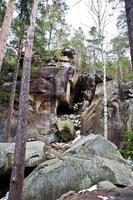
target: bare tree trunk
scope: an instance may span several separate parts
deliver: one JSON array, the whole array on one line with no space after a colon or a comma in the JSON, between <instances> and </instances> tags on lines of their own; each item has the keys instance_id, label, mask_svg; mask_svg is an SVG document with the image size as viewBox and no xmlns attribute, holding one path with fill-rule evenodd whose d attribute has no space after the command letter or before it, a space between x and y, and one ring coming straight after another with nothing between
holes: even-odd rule
<instances>
[{"instance_id":1,"label":"bare tree trunk","mask_svg":"<svg viewBox=\"0 0 133 200\"><path fill-rule=\"evenodd\" d=\"M13 16L13 13L15 5L16 0L9 0L8 3L6 11L2 25L2 27L0 33L0 72L1 72L3 60L5 52L6 46L7 41L10 30L12 20Z\"/></svg>"},{"instance_id":2,"label":"bare tree trunk","mask_svg":"<svg viewBox=\"0 0 133 200\"><path fill-rule=\"evenodd\" d=\"M92 13L91 17L92 16L96 26L98 34L99 44L99 51L101 55L101 59L103 64L103 89L104 95L103 99L104 105L104 136L107 140L108 136L108 127L107 122L108 118L107 107L107 95L106 78L106 61L104 57L104 53L105 54L103 49L104 49L103 43L104 37L104 32L107 20L107 13L108 9L107 5L107 1L101 0L91 0L91 6L90 10Z\"/></svg>"},{"instance_id":3,"label":"bare tree trunk","mask_svg":"<svg viewBox=\"0 0 133 200\"><path fill-rule=\"evenodd\" d=\"M51 23L50 28L50 29L48 41L48 50L50 50L51 42L53 29L53 25Z\"/></svg>"},{"instance_id":4,"label":"bare tree trunk","mask_svg":"<svg viewBox=\"0 0 133 200\"><path fill-rule=\"evenodd\" d=\"M129 38L130 50L131 57L132 69L133 72L133 0L125 0L126 15L127 17L128 31Z\"/></svg>"},{"instance_id":5,"label":"bare tree trunk","mask_svg":"<svg viewBox=\"0 0 133 200\"><path fill-rule=\"evenodd\" d=\"M104 75L103 82L104 96L104 135L105 139L108 139L108 133L107 118L108 115L107 110L107 93L106 78L106 69L105 62L103 66L103 71Z\"/></svg>"},{"instance_id":6,"label":"bare tree trunk","mask_svg":"<svg viewBox=\"0 0 133 200\"><path fill-rule=\"evenodd\" d=\"M10 141L11 133L10 134L11 128L11 123L13 112L14 103L15 97L16 88L17 80L18 72L19 64L21 56L21 43L20 41L18 52L18 56L16 65L14 71L13 81L12 86L10 100L8 112L8 116L6 128L6 141L8 142Z\"/></svg>"},{"instance_id":7,"label":"bare tree trunk","mask_svg":"<svg viewBox=\"0 0 133 200\"><path fill-rule=\"evenodd\" d=\"M104 74L103 79L103 92L104 90L103 94L104 98L103 96L104 104L104 135L105 139L108 139L108 125L107 124L108 120L108 116L107 103L107 91L106 76L106 64L103 51L103 47L101 44L101 53L103 65L103 76Z\"/></svg>"},{"instance_id":8,"label":"bare tree trunk","mask_svg":"<svg viewBox=\"0 0 133 200\"><path fill-rule=\"evenodd\" d=\"M120 76L122 80L123 77L123 73L121 63L119 63Z\"/></svg>"},{"instance_id":9,"label":"bare tree trunk","mask_svg":"<svg viewBox=\"0 0 133 200\"><path fill-rule=\"evenodd\" d=\"M117 78L121 78L122 79L123 78L123 74L122 67L120 61L120 57L118 55L117 66L117 76L118 74Z\"/></svg>"},{"instance_id":10,"label":"bare tree trunk","mask_svg":"<svg viewBox=\"0 0 133 200\"><path fill-rule=\"evenodd\" d=\"M24 60L23 63L23 71L21 83L21 87L19 103L19 118L17 128L17 135L15 147L14 161L13 166L11 177L9 193L9 197L8 200L21 200L22 198L23 184L24 178L25 160L26 140L26 135L27 123L28 103L29 94L30 78L31 65L32 53L33 44L35 28L36 17L38 5L39 0L33 0L33 4L31 14L30 21L30 25L27 31L27 42L25 50Z\"/></svg>"}]
</instances>

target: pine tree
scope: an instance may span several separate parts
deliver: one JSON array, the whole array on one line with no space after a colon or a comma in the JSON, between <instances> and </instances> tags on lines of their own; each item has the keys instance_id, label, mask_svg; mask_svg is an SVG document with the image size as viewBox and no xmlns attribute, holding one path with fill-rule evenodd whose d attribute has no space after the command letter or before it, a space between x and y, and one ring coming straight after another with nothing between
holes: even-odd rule
<instances>
[{"instance_id":1,"label":"pine tree","mask_svg":"<svg viewBox=\"0 0 133 200\"><path fill-rule=\"evenodd\" d=\"M128 31L129 38L130 50L131 57L132 67L132 72L133 70L133 1L131 0L125 0L126 15L127 17Z\"/></svg>"},{"instance_id":2,"label":"pine tree","mask_svg":"<svg viewBox=\"0 0 133 200\"><path fill-rule=\"evenodd\" d=\"M1 72L3 60L5 52L7 40L8 40L8 36L10 31L11 24L13 16L14 9L16 0L9 0L7 6L4 18L1 29L0 34L0 72Z\"/></svg>"},{"instance_id":3,"label":"pine tree","mask_svg":"<svg viewBox=\"0 0 133 200\"><path fill-rule=\"evenodd\" d=\"M30 23L30 25L27 31L27 42L25 50L23 65L23 71L21 83L20 97L19 102L19 118L17 128L17 134L15 148L14 160L10 184L9 196L8 200L21 200L22 198L22 194L24 177L25 159L26 139L25 135L26 135L27 122L28 106L29 91L30 79L31 64L32 54L33 42L34 38L35 26L38 4L39 0L33 0L33 4L31 12Z\"/></svg>"}]
</instances>

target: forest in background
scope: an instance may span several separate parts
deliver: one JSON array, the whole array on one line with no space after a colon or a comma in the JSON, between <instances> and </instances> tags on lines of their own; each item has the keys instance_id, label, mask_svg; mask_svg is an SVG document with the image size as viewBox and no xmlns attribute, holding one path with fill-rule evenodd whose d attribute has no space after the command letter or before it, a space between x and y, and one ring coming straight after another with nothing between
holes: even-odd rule
<instances>
[{"instance_id":1,"label":"forest in background","mask_svg":"<svg viewBox=\"0 0 133 200\"><path fill-rule=\"evenodd\" d=\"M104 101L105 114L104 119L106 119L105 126L107 126L107 114L106 79L106 72L117 79L126 83L133 79L133 47L132 27L130 30L129 23L127 27L128 18L126 15L125 6L125 2L119 0L117 3L112 0L105 1L105 3L101 0L95 0L89 1L88 5L90 13L94 21L94 26L88 29L88 34L85 33L80 26L76 31L68 24L66 22L66 16L69 11L69 8L66 0L51 1L25 0L21 1L9 0L10 5L6 6L7 1L1 0L0 3L0 26L1 30L0 35L0 69L1 73L0 86L1 94L0 99L0 103L4 104L8 104L10 99L9 110L9 123L6 131L10 136L10 126L15 97L16 82L21 80L21 89L19 97L19 117L17 129L17 135L14 162L12 173L9 199L11 200L17 198L22 194L22 190L24 175L24 166L25 146L26 140L25 140L29 90L30 84L30 69L31 71L31 77L34 76L34 72L39 68L47 66L48 60L54 56L59 60L61 56L61 49L68 47L75 49L76 53L76 67L82 72L95 73L98 68L104 71ZM107 43L105 28L113 14L108 13L108 5L112 4L112 11L118 9L120 14L117 20L118 35L111 39L110 43ZM14 82L11 95L2 90L2 86L12 82ZM15 7L12 11L14 11L14 18L10 16L11 12L7 13L7 17L5 14L8 9L11 10L10 6ZM129 9L129 4L127 4L127 16ZM16 183L20 177L19 184ZM8 36L8 31L11 34ZM130 44L130 52L129 50L129 43ZM131 60L130 57L130 53L131 51ZM9 137L7 137L8 142Z\"/></svg>"},{"instance_id":2,"label":"forest in background","mask_svg":"<svg viewBox=\"0 0 133 200\"><path fill-rule=\"evenodd\" d=\"M76 58L77 62L77 66L81 71L86 72L93 72L97 69L101 69L103 64L100 54L101 48L103 49L104 55L106 62L106 68L108 73L121 80L125 82L129 81L133 77L130 60L129 49L128 34L126 16L125 9L125 5L123 1L117 2L106 1L105 0L106 4L100 3L101 4L90 2L90 13L94 19L94 25L90 29L88 26L88 34L84 33L84 32L80 26L76 31L70 25L66 23L66 18L69 8L66 1L59 0L57 1L40 1L37 16L37 23L36 27L33 51L32 65L32 69L34 72L34 68L38 68L42 66L46 65L46 61L54 54L58 57L62 56L60 50L65 47L69 47L74 48L77 54ZM16 62L17 56L18 51L22 50L22 55L24 52L25 40L27 27L29 23L30 12L31 8L31 2L24 1L21 3L17 3L15 11L15 15L13 19L7 46L6 53L2 69L2 77L1 82L7 81L8 82L12 81L12 77L14 66ZM118 17L117 22L118 35L111 39L110 43L106 43L107 39L105 33L106 24L109 24L110 20L112 14L108 14L108 5L111 4L113 14L113 9L118 9L120 14ZM3 0L0 3L0 25L1 27L4 15L6 6L6 2ZM21 68L19 71L19 77L21 74ZM102 41L103 48L101 46L101 39Z\"/></svg>"}]
</instances>

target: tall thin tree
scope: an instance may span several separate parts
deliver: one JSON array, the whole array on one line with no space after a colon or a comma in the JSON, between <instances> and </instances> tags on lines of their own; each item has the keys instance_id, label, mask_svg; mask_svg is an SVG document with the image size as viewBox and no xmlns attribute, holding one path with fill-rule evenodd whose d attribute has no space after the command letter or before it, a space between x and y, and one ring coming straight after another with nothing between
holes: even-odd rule
<instances>
[{"instance_id":1,"label":"tall thin tree","mask_svg":"<svg viewBox=\"0 0 133 200\"><path fill-rule=\"evenodd\" d=\"M12 20L13 16L14 9L16 0L9 0L7 6L4 18L1 29L0 34L0 72L1 72L3 60L5 53L6 45L8 38L8 37L10 30Z\"/></svg>"},{"instance_id":2,"label":"tall thin tree","mask_svg":"<svg viewBox=\"0 0 133 200\"><path fill-rule=\"evenodd\" d=\"M108 19L109 21L107 13L108 8L108 4L106 0L92 0L88 3L90 3L90 14L92 17L95 24L97 28L98 46L99 51L101 56L101 60L103 64L103 94L104 112L104 136L107 140L108 136L108 131L107 120L108 122L107 115L107 95L106 78L106 64L104 48L104 41L105 29Z\"/></svg>"},{"instance_id":3,"label":"tall thin tree","mask_svg":"<svg viewBox=\"0 0 133 200\"><path fill-rule=\"evenodd\" d=\"M19 66L21 55L21 39L18 43L18 54L16 62L16 65L14 70L13 79L11 91L10 100L8 112L8 114L6 126L6 141L8 141L9 142L11 138L11 123L13 112L14 105L15 95L17 82L18 72Z\"/></svg>"},{"instance_id":4,"label":"tall thin tree","mask_svg":"<svg viewBox=\"0 0 133 200\"><path fill-rule=\"evenodd\" d=\"M25 50L23 66L23 71L21 83L20 97L19 102L19 118L17 128L17 134L15 148L14 160L10 184L9 195L8 200L21 200L22 198L23 184L24 178L25 160L26 140L26 134L27 124L28 104L29 93L30 77L31 67L32 51L34 38L35 26L37 12L39 0L33 0L33 2L30 20L30 25L27 31L27 42Z\"/></svg>"},{"instance_id":5,"label":"tall thin tree","mask_svg":"<svg viewBox=\"0 0 133 200\"><path fill-rule=\"evenodd\" d=\"M129 38L130 50L131 57L132 69L133 72L133 0L125 0L126 15L127 17L128 31Z\"/></svg>"}]
</instances>

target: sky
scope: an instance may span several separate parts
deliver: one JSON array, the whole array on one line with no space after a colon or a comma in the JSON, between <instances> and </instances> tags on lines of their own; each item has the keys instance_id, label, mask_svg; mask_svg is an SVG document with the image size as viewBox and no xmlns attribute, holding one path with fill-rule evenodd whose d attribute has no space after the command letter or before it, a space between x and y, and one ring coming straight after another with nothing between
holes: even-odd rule
<instances>
[{"instance_id":1,"label":"sky","mask_svg":"<svg viewBox=\"0 0 133 200\"><path fill-rule=\"evenodd\" d=\"M71 24L76 30L79 27L83 27L81 28L85 31L86 35L88 34L90 27L95 25L93 20L91 16L89 14L89 9L86 4L89 4L90 0L80 0L82 1L76 0L67 0L68 4L70 8L68 12L68 14L66 18L68 23ZM108 24L105 29L105 34L108 41L117 34L117 29L116 24L117 22L118 10L114 11L112 11L111 6L110 4L108 11L110 13L114 12L113 13L113 15L108 22ZM102 0L103 3L106 0Z\"/></svg>"}]
</instances>

